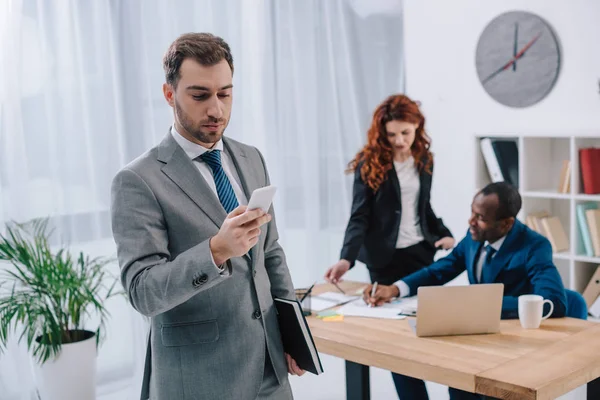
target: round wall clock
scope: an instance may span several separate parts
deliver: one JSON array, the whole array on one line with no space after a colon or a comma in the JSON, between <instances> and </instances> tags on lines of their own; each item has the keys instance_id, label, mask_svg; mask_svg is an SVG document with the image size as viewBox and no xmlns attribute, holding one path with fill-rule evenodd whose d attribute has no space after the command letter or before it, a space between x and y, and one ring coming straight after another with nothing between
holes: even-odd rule
<instances>
[{"instance_id":1,"label":"round wall clock","mask_svg":"<svg viewBox=\"0 0 600 400\"><path fill-rule=\"evenodd\" d=\"M476 51L476 66L479 79L487 93L498 102L511 107L525 107L533 105L543 99L551 90L557 80L560 68L560 48L557 38L549 24L538 16L528 12L518 11L503 13L491 21L481 34Z\"/></svg>"}]
</instances>

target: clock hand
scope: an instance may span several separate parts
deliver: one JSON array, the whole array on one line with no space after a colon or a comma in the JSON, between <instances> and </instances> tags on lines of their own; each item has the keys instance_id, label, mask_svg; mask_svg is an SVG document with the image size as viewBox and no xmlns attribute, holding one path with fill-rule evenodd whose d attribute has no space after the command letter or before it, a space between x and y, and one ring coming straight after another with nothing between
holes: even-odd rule
<instances>
[{"instance_id":1,"label":"clock hand","mask_svg":"<svg viewBox=\"0 0 600 400\"><path fill-rule=\"evenodd\" d=\"M518 43L518 23L515 23L514 45L513 52L513 58L516 57L517 53ZM512 63L513 71L516 71L516 62Z\"/></svg>"},{"instance_id":2,"label":"clock hand","mask_svg":"<svg viewBox=\"0 0 600 400\"><path fill-rule=\"evenodd\" d=\"M494 72L487 77L482 81L482 85L486 83L497 75L501 72L507 69L512 65L519 59L524 56L525 52L538 40L542 33L540 33L535 37L522 48L511 60Z\"/></svg>"}]
</instances>

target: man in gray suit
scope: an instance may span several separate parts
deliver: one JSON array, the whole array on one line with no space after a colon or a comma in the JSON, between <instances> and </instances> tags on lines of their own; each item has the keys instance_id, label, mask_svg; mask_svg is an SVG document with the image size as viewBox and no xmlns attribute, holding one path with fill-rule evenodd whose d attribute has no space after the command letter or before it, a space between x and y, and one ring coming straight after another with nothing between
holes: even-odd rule
<instances>
[{"instance_id":1,"label":"man in gray suit","mask_svg":"<svg viewBox=\"0 0 600 400\"><path fill-rule=\"evenodd\" d=\"M254 189L268 185L269 179L263 158L258 149L222 136L231 113L233 62L229 46L220 38L203 33L183 35L173 42L164 57L166 80L163 89L165 98L174 110L174 123L162 142L119 171L112 184L112 228L118 251L122 282L135 309L152 319L141 398L154 400L245 399L293 399L287 375L305 373L283 349L273 297L294 299L294 290L271 210L267 214L260 210L247 210L244 205Z\"/></svg>"}]
</instances>

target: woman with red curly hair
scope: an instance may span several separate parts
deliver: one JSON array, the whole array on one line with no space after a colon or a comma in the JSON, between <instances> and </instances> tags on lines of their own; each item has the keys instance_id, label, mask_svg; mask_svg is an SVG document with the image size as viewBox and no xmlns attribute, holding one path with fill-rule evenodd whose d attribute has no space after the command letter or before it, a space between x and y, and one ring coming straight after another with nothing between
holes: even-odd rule
<instances>
[{"instance_id":1,"label":"woman with red curly hair","mask_svg":"<svg viewBox=\"0 0 600 400\"><path fill-rule=\"evenodd\" d=\"M366 264L372 282L378 282L377 295L384 292L393 294L387 297L398 297L402 278L433 263L434 255L438 248L448 249L453 247L455 242L449 230L435 214L429 202L433 168L433 156L429 149L431 141L424 129L425 119L417 103L403 95L394 95L389 97L376 108L368 134L367 143L349 164L349 170L354 172L353 200L350 218L347 227L340 260L328 269L325 275L327 281L335 283L354 265L357 259ZM423 380L392 374L400 399L427 399L427 393Z\"/></svg>"}]
</instances>

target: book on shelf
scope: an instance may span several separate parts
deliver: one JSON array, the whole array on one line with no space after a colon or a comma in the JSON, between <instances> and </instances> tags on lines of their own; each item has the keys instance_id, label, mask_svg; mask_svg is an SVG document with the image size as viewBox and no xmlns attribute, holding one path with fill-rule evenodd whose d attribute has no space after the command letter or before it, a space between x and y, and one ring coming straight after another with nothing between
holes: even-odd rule
<instances>
[{"instance_id":1,"label":"book on shelf","mask_svg":"<svg viewBox=\"0 0 600 400\"><path fill-rule=\"evenodd\" d=\"M578 252L590 257L594 257L594 248L590 228L587 219L586 212L589 210L594 210L598 209L598 203L592 202L584 202L586 203L577 204L576 209L576 215L577 219L578 231L581 240L578 242L582 244L578 251Z\"/></svg>"},{"instance_id":2,"label":"book on shelf","mask_svg":"<svg viewBox=\"0 0 600 400\"><path fill-rule=\"evenodd\" d=\"M545 236L547 236L541 223L542 219L550 216L546 210L541 210L543 211L533 212L528 214L526 218L526 225L531 229Z\"/></svg>"},{"instance_id":3,"label":"book on shelf","mask_svg":"<svg viewBox=\"0 0 600 400\"><path fill-rule=\"evenodd\" d=\"M518 172L519 168L518 149L516 141L509 139L498 139L484 138L480 140L480 147L492 182L496 182L505 181L511 184L517 188L519 187L519 180Z\"/></svg>"},{"instance_id":4,"label":"book on shelf","mask_svg":"<svg viewBox=\"0 0 600 400\"><path fill-rule=\"evenodd\" d=\"M532 212L527 215L525 222L528 227L544 236L549 240L553 250L553 252L557 252L568 251L570 247L569 239L559 218L551 215L545 210L534 212Z\"/></svg>"},{"instance_id":5,"label":"book on shelf","mask_svg":"<svg viewBox=\"0 0 600 400\"><path fill-rule=\"evenodd\" d=\"M600 210L596 209L590 209L585 212L591 241L594 255L595 256L600 258Z\"/></svg>"},{"instance_id":6,"label":"book on shelf","mask_svg":"<svg viewBox=\"0 0 600 400\"><path fill-rule=\"evenodd\" d=\"M564 160L563 163L559 180L558 191L560 193L570 193L571 169L571 160Z\"/></svg>"},{"instance_id":7,"label":"book on shelf","mask_svg":"<svg viewBox=\"0 0 600 400\"><path fill-rule=\"evenodd\" d=\"M554 252L560 252L569 250L569 240L566 234L561 222L559 218L555 216L551 217L548 217L541 219L541 222L547 237L551 244L552 248Z\"/></svg>"},{"instance_id":8,"label":"book on shelf","mask_svg":"<svg viewBox=\"0 0 600 400\"><path fill-rule=\"evenodd\" d=\"M583 148L579 150L579 155L581 175L581 179L583 186L583 192L586 194L600 194L600 148Z\"/></svg>"}]
</instances>

